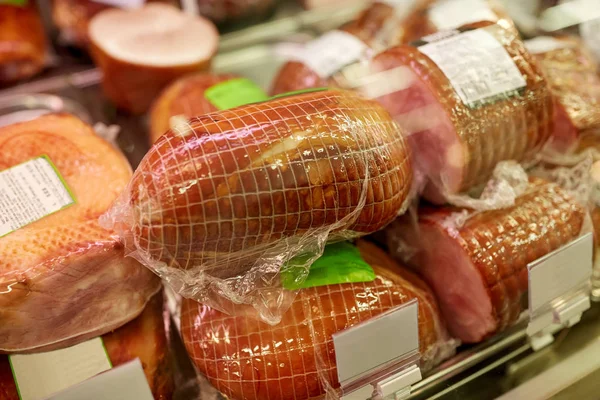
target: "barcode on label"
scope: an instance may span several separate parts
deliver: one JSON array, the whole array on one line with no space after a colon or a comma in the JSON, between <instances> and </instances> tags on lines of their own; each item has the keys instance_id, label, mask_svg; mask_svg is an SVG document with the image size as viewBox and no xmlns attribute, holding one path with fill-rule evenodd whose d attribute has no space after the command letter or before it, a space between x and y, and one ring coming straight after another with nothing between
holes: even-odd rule
<instances>
[{"instance_id":1,"label":"barcode on label","mask_svg":"<svg viewBox=\"0 0 600 400\"><path fill-rule=\"evenodd\" d=\"M426 55L442 70L465 105L473 105L482 101L513 93L518 89L526 86L526 81L513 61L502 45L489 33L482 29L477 29L442 39L438 41L420 46L419 50Z\"/></svg>"},{"instance_id":2,"label":"barcode on label","mask_svg":"<svg viewBox=\"0 0 600 400\"><path fill-rule=\"evenodd\" d=\"M331 31L316 39L308 43L304 49L300 58L303 63L307 65L321 77L325 79L330 77L344 67L357 61L363 57L368 48L363 42L354 36L345 32L339 31Z\"/></svg>"}]
</instances>

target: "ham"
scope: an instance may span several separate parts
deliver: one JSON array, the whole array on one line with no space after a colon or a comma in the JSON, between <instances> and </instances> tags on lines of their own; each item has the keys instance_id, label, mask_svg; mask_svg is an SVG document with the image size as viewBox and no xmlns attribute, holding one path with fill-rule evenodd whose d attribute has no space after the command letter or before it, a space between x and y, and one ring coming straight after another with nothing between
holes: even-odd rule
<instances>
[{"instance_id":1,"label":"ham","mask_svg":"<svg viewBox=\"0 0 600 400\"><path fill-rule=\"evenodd\" d=\"M170 121L172 117L180 116L187 120L193 117L206 114L217 111L217 109L205 96L205 91L212 86L225 81L235 78L237 75L229 74L222 74L218 75L206 73L196 73L179 79L168 86L154 102L150 112L150 140L153 144L159 137L170 129L171 125Z\"/></svg>"},{"instance_id":2,"label":"ham","mask_svg":"<svg viewBox=\"0 0 600 400\"><path fill-rule=\"evenodd\" d=\"M505 30L498 25L482 22L462 29L481 28L483 34L493 36L502 46L522 77L526 86L513 95L503 95L481 105L471 106L466 104L449 79L435 62L416 47L407 45L394 47L376 56L372 63L372 73L382 76L376 89L373 85L360 89L375 93L375 97L407 131L409 143L415 155L415 167L418 174L426 177L422 196L433 202L440 203L449 195L466 191L488 179L499 161L512 160L524 162L533 158L549 138L552 130L552 98L546 82L538 65L524 49L523 44L512 30Z\"/></svg>"},{"instance_id":3,"label":"ham","mask_svg":"<svg viewBox=\"0 0 600 400\"><path fill-rule=\"evenodd\" d=\"M476 343L513 324L524 309L528 284L527 264L576 239L582 232L586 210L556 184L536 179L530 182L530 186L526 193L519 197L513 207L473 214L463 223L465 210L448 207L436 208L422 207L419 211L417 229L406 217L395 223L387 229L389 247L418 271L431 286L439 301L443 316L452 335L467 343Z\"/></svg>"},{"instance_id":4,"label":"ham","mask_svg":"<svg viewBox=\"0 0 600 400\"><path fill-rule=\"evenodd\" d=\"M230 398L241 400L275 400L316 398L339 388L332 335L413 299L419 299L419 340L422 368L428 369L452 354L454 348L439 317L436 301L429 288L417 276L396 264L387 254L371 243L359 240L358 245L362 258L373 267L376 277L373 282L339 284L301 289L291 307L285 314L279 325L271 326L245 316L230 316L191 300L184 300L182 307L181 331L188 353L197 367L217 389Z\"/></svg>"},{"instance_id":5,"label":"ham","mask_svg":"<svg viewBox=\"0 0 600 400\"><path fill-rule=\"evenodd\" d=\"M0 238L0 352L31 352L64 347L107 332L133 319L142 312L146 303L161 287L161 282L156 276L133 259L125 258L124 247L113 233L100 227L98 217L106 211L131 178L131 169L123 155L108 143L96 136L92 128L69 114L43 116L34 120L0 128L0 171L46 154L54 164L75 196L76 204L38 220Z\"/></svg>"},{"instance_id":6,"label":"ham","mask_svg":"<svg viewBox=\"0 0 600 400\"><path fill-rule=\"evenodd\" d=\"M165 324L163 316L163 301L162 294L158 293L151 299L142 313L136 319L117 329L102 336L105 348L113 368L133 360L139 358L143 367L145 375L154 398L158 400L168 400L173 397L174 389L174 379L170 364L168 343L165 328ZM13 377L7 355L0 355L0 400L19 400L18 392Z\"/></svg>"},{"instance_id":7,"label":"ham","mask_svg":"<svg viewBox=\"0 0 600 400\"><path fill-rule=\"evenodd\" d=\"M592 55L586 48L582 40L575 37L552 38L548 37L539 37L526 42L526 46L537 59L548 82L555 101L555 121L551 144L554 149L563 152L574 151L577 146L577 138L583 133L600 134L600 77L597 72L598 66Z\"/></svg>"},{"instance_id":8,"label":"ham","mask_svg":"<svg viewBox=\"0 0 600 400\"><path fill-rule=\"evenodd\" d=\"M330 238L358 237L380 230L406 208L412 180L411 164L402 133L386 111L376 103L349 92L326 90L283 97L214 113L192 119L187 130L172 130L160 137L141 162L120 202L105 216L106 226L114 225L120 230L133 255L165 277L184 284L178 287L184 296L210 301L226 294L237 302L256 301L262 305L261 289L272 290L280 266L291 257L314 252ZM232 278L225 290L222 282L212 279Z\"/></svg>"},{"instance_id":9,"label":"ham","mask_svg":"<svg viewBox=\"0 0 600 400\"><path fill-rule=\"evenodd\" d=\"M35 2L31 1L24 6L18 5L0 4L0 86L17 80L29 78L40 72L45 67L48 48L43 24L36 7Z\"/></svg>"}]
</instances>

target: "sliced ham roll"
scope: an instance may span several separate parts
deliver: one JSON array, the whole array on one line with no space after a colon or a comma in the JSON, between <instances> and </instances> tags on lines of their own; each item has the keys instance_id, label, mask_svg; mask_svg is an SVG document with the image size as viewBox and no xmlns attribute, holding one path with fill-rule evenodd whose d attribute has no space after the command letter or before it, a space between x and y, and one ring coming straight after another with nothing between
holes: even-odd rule
<instances>
[{"instance_id":1,"label":"sliced ham roll","mask_svg":"<svg viewBox=\"0 0 600 400\"><path fill-rule=\"evenodd\" d=\"M190 300L185 300L182 307L181 330L187 350L197 367L217 389L230 398L241 400L284 400L316 398L339 388L332 335L413 299L419 299L419 342L422 359L422 368L429 369L453 353L454 348L439 317L436 301L428 287L417 276L396 264L389 256L376 246L360 240L358 246L363 259L373 267L376 277L373 282L341 284L301 289L292 306L285 314L280 324L271 326L247 316L230 316Z\"/></svg>"},{"instance_id":2,"label":"sliced ham roll","mask_svg":"<svg viewBox=\"0 0 600 400\"><path fill-rule=\"evenodd\" d=\"M387 231L389 247L418 271L432 287L439 301L444 318L452 335L467 343L476 343L509 326L517 320L526 303L525 293L528 287L527 264L565 245L579 236L582 232L587 211L556 184L536 179L531 181L528 191L517 199L515 206L505 209L476 213L461 224L463 210L449 207L435 208L424 207L419 210L417 227L405 218L390 226Z\"/></svg>"}]
</instances>

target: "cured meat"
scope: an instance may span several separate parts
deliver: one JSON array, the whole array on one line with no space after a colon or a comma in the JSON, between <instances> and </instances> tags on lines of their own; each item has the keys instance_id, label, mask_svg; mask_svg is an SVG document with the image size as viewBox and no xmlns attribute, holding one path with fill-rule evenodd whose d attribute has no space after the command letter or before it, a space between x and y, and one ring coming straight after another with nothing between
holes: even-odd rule
<instances>
[{"instance_id":1,"label":"cured meat","mask_svg":"<svg viewBox=\"0 0 600 400\"><path fill-rule=\"evenodd\" d=\"M89 45L88 26L90 21L95 15L104 10L114 8L109 2L90 0L52 0L52 14L53 22L60 31L61 39L65 42L69 44L81 47L86 47ZM159 2L176 5L176 0L144 0L147 2Z\"/></svg>"},{"instance_id":2,"label":"cured meat","mask_svg":"<svg viewBox=\"0 0 600 400\"><path fill-rule=\"evenodd\" d=\"M529 190L517 199L515 206L510 208L476 213L461 223L465 210L448 207L419 209L418 230L406 219L392 225L387 231L390 248L395 251L405 250L399 254L416 268L431 286L439 301L443 316L452 335L467 343L478 342L512 324L523 310L528 283L527 264L564 245L578 237L582 232L586 210L556 184L537 179L531 181Z\"/></svg>"},{"instance_id":3,"label":"cured meat","mask_svg":"<svg viewBox=\"0 0 600 400\"><path fill-rule=\"evenodd\" d=\"M427 33L420 28L426 25L424 20L426 7L432 0L416 0L412 2L407 2L404 9L399 6L397 10L392 6L383 2L375 2L360 14L357 19L343 26L340 30L353 35L362 41L374 51L380 50L406 42L406 35L418 35ZM279 94L309 88L339 86L334 79L322 77L308 66L299 61L290 61L284 65L273 82L272 93Z\"/></svg>"},{"instance_id":4,"label":"cured meat","mask_svg":"<svg viewBox=\"0 0 600 400\"><path fill-rule=\"evenodd\" d=\"M20 6L0 4L0 84L28 78L40 72L45 66L47 54L47 44L43 24L36 8L35 2L31 1L27 5Z\"/></svg>"},{"instance_id":5,"label":"cured meat","mask_svg":"<svg viewBox=\"0 0 600 400\"><path fill-rule=\"evenodd\" d=\"M268 290L274 285L281 265L291 257L318 252L330 235L338 239L365 235L381 229L404 210L412 181L411 164L402 133L386 111L376 103L349 92L326 90L289 96L196 117L189 121L189 131L169 131L157 141L142 161L122 199L105 217L108 226L116 223L134 255L167 279L183 280L187 286L182 294L205 302L224 294L223 282L215 282L214 293L203 286L213 277L240 279L227 288L237 304L260 295L258 287L266 285Z\"/></svg>"},{"instance_id":6,"label":"cured meat","mask_svg":"<svg viewBox=\"0 0 600 400\"><path fill-rule=\"evenodd\" d=\"M199 13L205 17L210 19L222 29L238 28L259 22L270 17L274 11L277 3L277 0L196 0Z\"/></svg>"},{"instance_id":7,"label":"cured meat","mask_svg":"<svg viewBox=\"0 0 600 400\"><path fill-rule=\"evenodd\" d=\"M531 159L547 141L552 131L552 97L539 67L524 49L523 44L514 33L489 22L482 22L462 29L481 27L486 35L492 35L503 47L527 85L512 95L502 95L484 103L474 106L465 104L448 78L436 64L416 46L397 46L386 51L373 58L372 72L383 77L378 84L381 91L375 97L391 114L408 133L408 140L415 155L415 167L418 173L427 177L423 194L428 200L439 203L448 195L465 191L487 180L498 162L505 160L525 161ZM374 84L366 88L374 93Z\"/></svg>"},{"instance_id":8,"label":"cured meat","mask_svg":"<svg viewBox=\"0 0 600 400\"><path fill-rule=\"evenodd\" d=\"M218 47L218 33L214 25L208 20L199 16L189 15L172 6L159 3L154 3L135 10L110 9L98 14L90 22L88 31L91 43L90 49L92 57L103 73L102 85L104 92L119 108L134 114L140 114L146 112L160 92L173 81L187 74L207 70Z\"/></svg>"},{"instance_id":9,"label":"cured meat","mask_svg":"<svg viewBox=\"0 0 600 400\"><path fill-rule=\"evenodd\" d=\"M146 303L161 287L161 281L151 272L132 259L124 259L124 248L113 232L104 230L97 222L99 216L105 212L130 179L131 170L126 160L119 151L95 135L93 129L73 116L64 114L44 116L34 120L0 128L0 171L46 154L54 164L75 196L76 204L36 221L0 238L0 352L31 352L64 347L107 332L133 319L141 313Z\"/></svg>"},{"instance_id":10,"label":"cured meat","mask_svg":"<svg viewBox=\"0 0 600 400\"><path fill-rule=\"evenodd\" d=\"M197 367L217 389L229 397L241 400L272 400L317 398L325 393L328 384L331 391L339 388L332 334L350 327L415 298L419 300L419 342L422 359L422 368L428 369L452 354L454 350L439 315L435 298L428 287L415 275L399 266L379 248L365 241L358 241L358 247L364 260L372 266L377 277L373 282L340 284L302 289L278 326L271 326L244 316L230 316L190 300L183 300L181 330L187 350Z\"/></svg>"},{"instance_id":11,"label":"cured meat","mask_svg":"<svg viewBox=\"0 0 600 400\"><path fill-rule=\"evenodd\" d=\"M169 351L163 316L163 303L162 294L159 293L152 298L140 316L123 326L102 336L105 348L113 366L115 367L133 360L139 358L143 367L146 377L154 398L158 400L167 400L173 397L174 387L173 372L170 364ZM20 400L7 356L0 354L0 400Z\"/></svg>"},{"instance_id":12,"label":"cured meat","mask_svg":"<svg viewBox=\"0 0 600 400\"><path fill-rule=\"evenodd\" d=\"M592 55L585 47L581 39L574 37L553 38L547 37L539 37L525 43L528 50L535 55L550 86L551 92L555 99L555 117L553 137L551 143L556 150L563 151L573 151L577 146L577 137L586 131L592 134L600 134L600 77L597 73L598 67Z\"/></svg>"},{"instance_id":13,"label":"cured meat","mask_svg":"<svg viewBox=\"0 0 600 400\"><path fill-rule=\"evenodd\" d=\"M216 84L235 78L237 75L229 74L223 74L217 75L205 73L199 73L184 77L176 81L167 87L155 101L151 109L150 116L150 137L151 143L154 143L159 137L170 129L170 118L176 116L182 116L188 119L197 116L217 111L217 108L206 98L204 93L207 89Z\"/></svg>"}]
</instances>

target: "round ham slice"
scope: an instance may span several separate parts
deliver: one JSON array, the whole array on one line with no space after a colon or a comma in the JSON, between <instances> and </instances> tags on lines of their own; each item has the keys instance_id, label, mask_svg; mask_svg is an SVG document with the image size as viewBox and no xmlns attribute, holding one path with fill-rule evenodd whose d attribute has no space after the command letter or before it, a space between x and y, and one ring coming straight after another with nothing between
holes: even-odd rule
<instances>
[{"instance_id":1,"label":"round ham slice","mask_svg":"<svg viewBox=\"0 0 600 400\"><path fill-rule=\"evenodd\" d=\"M118 107L133 113L144 113L162 89L175 79L188 73L208 69L211 59L217 50L218 42L218 32L211 22L201 17L186 14L172 6L160 3L151 3L139 9L130 10L112 9L101 12L90 21L89 28L92 55L96 63L104 71L103 87L106 94Z\"/></svg>"},{"instance_id":2,"label":"round ham slice","mask_svg":"<svg viewBox=\"0 0 600 400\"><path fill-rule=\"evenodd\" d=\"M171 127L171 117L180 116L186 120L193 117L202 115L217 111L217 109L205 96L205 91L216 84L238 77L233 74L222 74L218 75L207 73L198 73L183 77L174 82L166 88L154 102L150 112L150 140L152 144L163 134L167 132Z\"/></svg>"},{"instance_id":3,"label":"round ham slice","mask_svg":"<svg viewBox=\"0 0 600 400\"><path fill-rule=\"evenodd\" d=\"M437 208L420 208L417 229L405 218L391 225L387 231L390 249L409 262L425 279L431 286L439 301L444 318L452 335L467 343L479 342L513 324L523 310L528 283L527 264L574 240L582 233L586 210L557 185L537 179L531 182L528 191L516 200L516 204L510 208L476 213L462 223L464 210L449 207Z\"/></svg>"},{"instance_id":4,"label":"round ham slice","mask_svg":"<svg viewBox=\"0 0 600 400\"><path fill-rule=\"evenodd\" d=\"M54 164L75 196L76 204L38 220L0 238L0 352L31 352L64 347L107 332L133 319L142 312L146 303L162 287L158 277L131 258L125 258L124 248L113 232L100 228L98 217L107 210L131 178L130 165L120 152L95 134L92 128L73 116L62 114L44 116L37 119L0 128L0 171L46 154Z\"/></svg>"},{"instance_id":5,"label":"round ham slice","mask_svg":"<svg viewBox=\"0 0 600 400\"><path fill-rule=\"evenodd\" d=\"M174 388L173 372L170 364L169 351L163 315L163 298L162 293L158 293L150 301L140 316L123 326L102 336L103 342L108 356L114 368L133 360L139 357L154 399L159 400L167 400L172 399ZM0 354L0 398L4 400L19 400L18 392L13 377L8 357Z\"/></svg>"},{"instance_id":6,"label":"round ham slice","mask_svg":"<svg viewBox=\"0 0 600 400\"><path fill-rule=\"evenodd\" d=\"M334 391L339 388L332 335L413 299L419 300L419 340L422 368L429 369L453 353L454 348L439 317L436 301L428 287L415 275L399 266L384 252L373 244L359 240L358 247L363 259L373 267L377 277L373 282L341 284L301 289L290 309L286 312L280 324L271 326L247 316L230 316L190 300L183 300L181 330L188 353L198 368L216 388L230 398L241 400L284 400L316 398L324 394L327 388Z\"/></svg>"}]
</instances>

